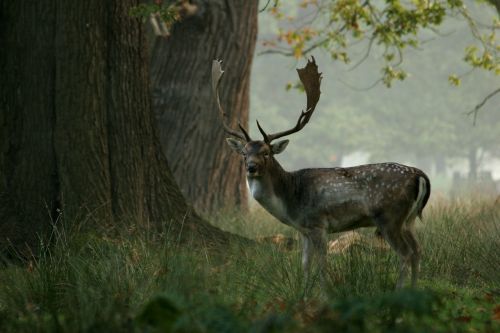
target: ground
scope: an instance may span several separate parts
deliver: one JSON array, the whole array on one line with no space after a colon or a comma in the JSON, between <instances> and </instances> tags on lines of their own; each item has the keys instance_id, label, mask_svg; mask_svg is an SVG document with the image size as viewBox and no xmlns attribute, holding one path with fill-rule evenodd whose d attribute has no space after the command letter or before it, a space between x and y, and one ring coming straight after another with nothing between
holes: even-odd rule
<instances>
[{"instance_id":1,"label":"ground","mask_svg":"<svg viewBox=\"0 0 500 333\"><path fill-rule=\"evenodd\" d=\"M0 332L86 331L103 332L137 331L144 332L329 332L333 330L345 332L426 332L492 332L500 330L500 244L500 207L492 200L435 203L424 212L424 222L417 224L417 232L423 246L422 277L418 289L394 290L397 273L397 259L393 252L369 242L360 243L340 253L330 255L328 263L328 288L326 298L321 298L318 283L305 283L302 278L299 244L294 242L284 247L265 241L258 241L253 245L232 244L226 248L214 248L201 239L179 244L177 235L159 235L152 231L138 230L133 227L105 232L80 226L67 227L60 225L54 229L50 247L41 242L42 256L27 262L5 264L0 270ZM261 212L255 211L246 215L226 212L212 218L213 223L222 228L257 240L280 233L298 241L295 231L273 221ZM361 232L366 237L373 237L373 228Z\"/></svg>"}]
</instances>

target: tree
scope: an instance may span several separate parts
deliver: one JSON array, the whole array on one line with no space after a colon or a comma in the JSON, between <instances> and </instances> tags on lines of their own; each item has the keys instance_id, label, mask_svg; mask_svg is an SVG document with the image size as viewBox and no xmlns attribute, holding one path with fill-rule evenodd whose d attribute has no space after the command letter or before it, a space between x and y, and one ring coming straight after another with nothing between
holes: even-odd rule
<instances>
[{"instance_id":1,"label":"tree","mask_svg":"<svg viewBox=\"0 0 500 333\"><path fill-rule=\"evenodd\" d=\"M212 92L210 67L212 59L223 59L226 71L221 89L221 101L230 114L232 123L236 127L239 120L246 128L248 124L250 71L256 42L258 1L237 0L239 1L205 0L193 2L196 6L193 13L173 25L170 36L166 38L156 38L152 52L152 85L154 110L158 121L161 142L175 178L184 194L197 210L206 212L224 206L234 206L247 207L247 193L241 159L230 151L224 141L225 136Z\"/></svg>"},{"instance_id":2,"label":"tree","mask_svg":"<svg viewBox=\"0 0 500 333\"><path fill-rule=\"evenodd\" d=\"M221 240L227 239L227 235L200 219L185 201L171 174L158 142L150 103L147 58L142 26L128 15L129 8L135 4L135 0L91 1L76 2L43 0L39 1L2 1L0 9L2 16L0 31L3 49L0 58L0 209L0 244L4 249L8 244L33 246L37 241L37 235L48 230L50 219L54 222L62 217L70 223L83 220L101 223L117 224L131 221L141 227L169 222L173 230L193 230L206 236Z\"/></svg>"}]
</instances>

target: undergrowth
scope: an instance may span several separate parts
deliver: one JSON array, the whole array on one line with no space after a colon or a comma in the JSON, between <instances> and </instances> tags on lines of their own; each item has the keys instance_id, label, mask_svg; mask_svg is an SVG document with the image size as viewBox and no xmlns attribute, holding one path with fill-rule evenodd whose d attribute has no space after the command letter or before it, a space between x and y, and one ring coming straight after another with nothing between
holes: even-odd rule
<instances>
[{"instance_id":1,"label":"undergrowth","mask_svg":"<svg viewBox=\"0 0 500 333\"><path fill-rule=\"evenodd\" d=\"M500 330L500 206L487 200L435 204L426 212L424 222L417 225L417 232L423 248L422 270L419 288L393 291L397 274L397 258L391 251L365 246L354 246L344 253L329 256L327 287L321 291L317 281L303 279L299 246L287 250L268 243L257 243L253 246L234 244L216 251L207 248L198 239L181 245L174 238L162 237L132 228L110 232L71 227L56 222L51 240L40 243L40 255L22 263L9 263L0 268L0 332L280 332L492 332ZM261 213L244 216L226 213L213 220L218 227L256 239L279 231L297 239L297 233L276 224Z\"/></svg>"}]
</instances>

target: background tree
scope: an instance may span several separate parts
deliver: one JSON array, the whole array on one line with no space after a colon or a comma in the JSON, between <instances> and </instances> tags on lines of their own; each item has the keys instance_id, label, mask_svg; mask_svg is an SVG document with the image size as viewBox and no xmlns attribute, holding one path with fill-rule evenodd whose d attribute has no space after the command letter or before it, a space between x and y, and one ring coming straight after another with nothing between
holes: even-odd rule
<instances>
[{"instance_id":1,"label":"background tree","mask_svg":"<svg viewBox=\"0 0 500 333\"><path fill-rule=\"evenodd\" d=\"M239 120L246 128L248 124L250 74L257 32L258 1L239 0L235 1L209 0L200 0L191 2L192 13L173 25L170 36L156 38L152 52L152 87L154 111L158 121L161 142L175 178L184 194L199 212L208 212L224 206L232 207L236 206L247 207L247 193L241 159L230 151L225 142L225 137L211 87L211 60L216 59L223 59L226 71L221 89L221 101L230 114L233 125L237 126Z\"/></svg>"},{"instance_id":2,"label":"background tree","mask_svg":"<svg viewBox=\"0 0 500 333\"><path fill-rule=\"evenodd\" d=\"M0 58L0 199L0 246L34 244L38 234L47 231L50 222L63 218L69 223L88 222L115 224L130 222L142 227L170 223L172 230L194 230L205 235L224 239L226 235L198 218L187 204L173 179L157 139L150 102L146 47L141 25L127 14L136 1L130 0L69 2L44 0L31 2L21 1L2 1L0 9L2 16L0 31L3 49Z\"/></svg>"}]
</instances>

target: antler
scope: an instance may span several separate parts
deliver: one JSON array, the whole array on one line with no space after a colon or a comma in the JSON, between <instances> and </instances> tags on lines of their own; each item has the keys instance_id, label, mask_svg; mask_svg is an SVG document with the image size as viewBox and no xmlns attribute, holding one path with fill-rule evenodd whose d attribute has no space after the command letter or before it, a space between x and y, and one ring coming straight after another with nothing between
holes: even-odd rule
<instances>
[{"instance_id":1,"label":"antler","mask_svg":"<svg viewBox=\"0 0 500 333\"><path fill-rule=\"evenodd\" d=\"M318 73L318 67L316 64L314 57L311 57L305 67L297 70L299 77L304 87L307 97L307 106L306 111L302 111L294 128L285 131L273 134L266 134L257 120L257 125L267 144L274 140L300 131L309 121L320 98L320 86L322 77L322 73Z\"/></svg>"},{"instance_id":2,"label":"antler","mask_svg":"<svg viewBox=\"0 0 500 333\"><path fill-rule=\"evenodd\" d=\"M246 131L239 122L238 125L242 133L241 133L230 128L226 123L226 119L228 116L223 109L220 102L219 95L219 87L220 81L224 73L221 67L221 61L215 59L212 64L212 86L222 120L223 127L226 133L246 141L248 142L252 140Z\"/></svg>"}]
</instances>

